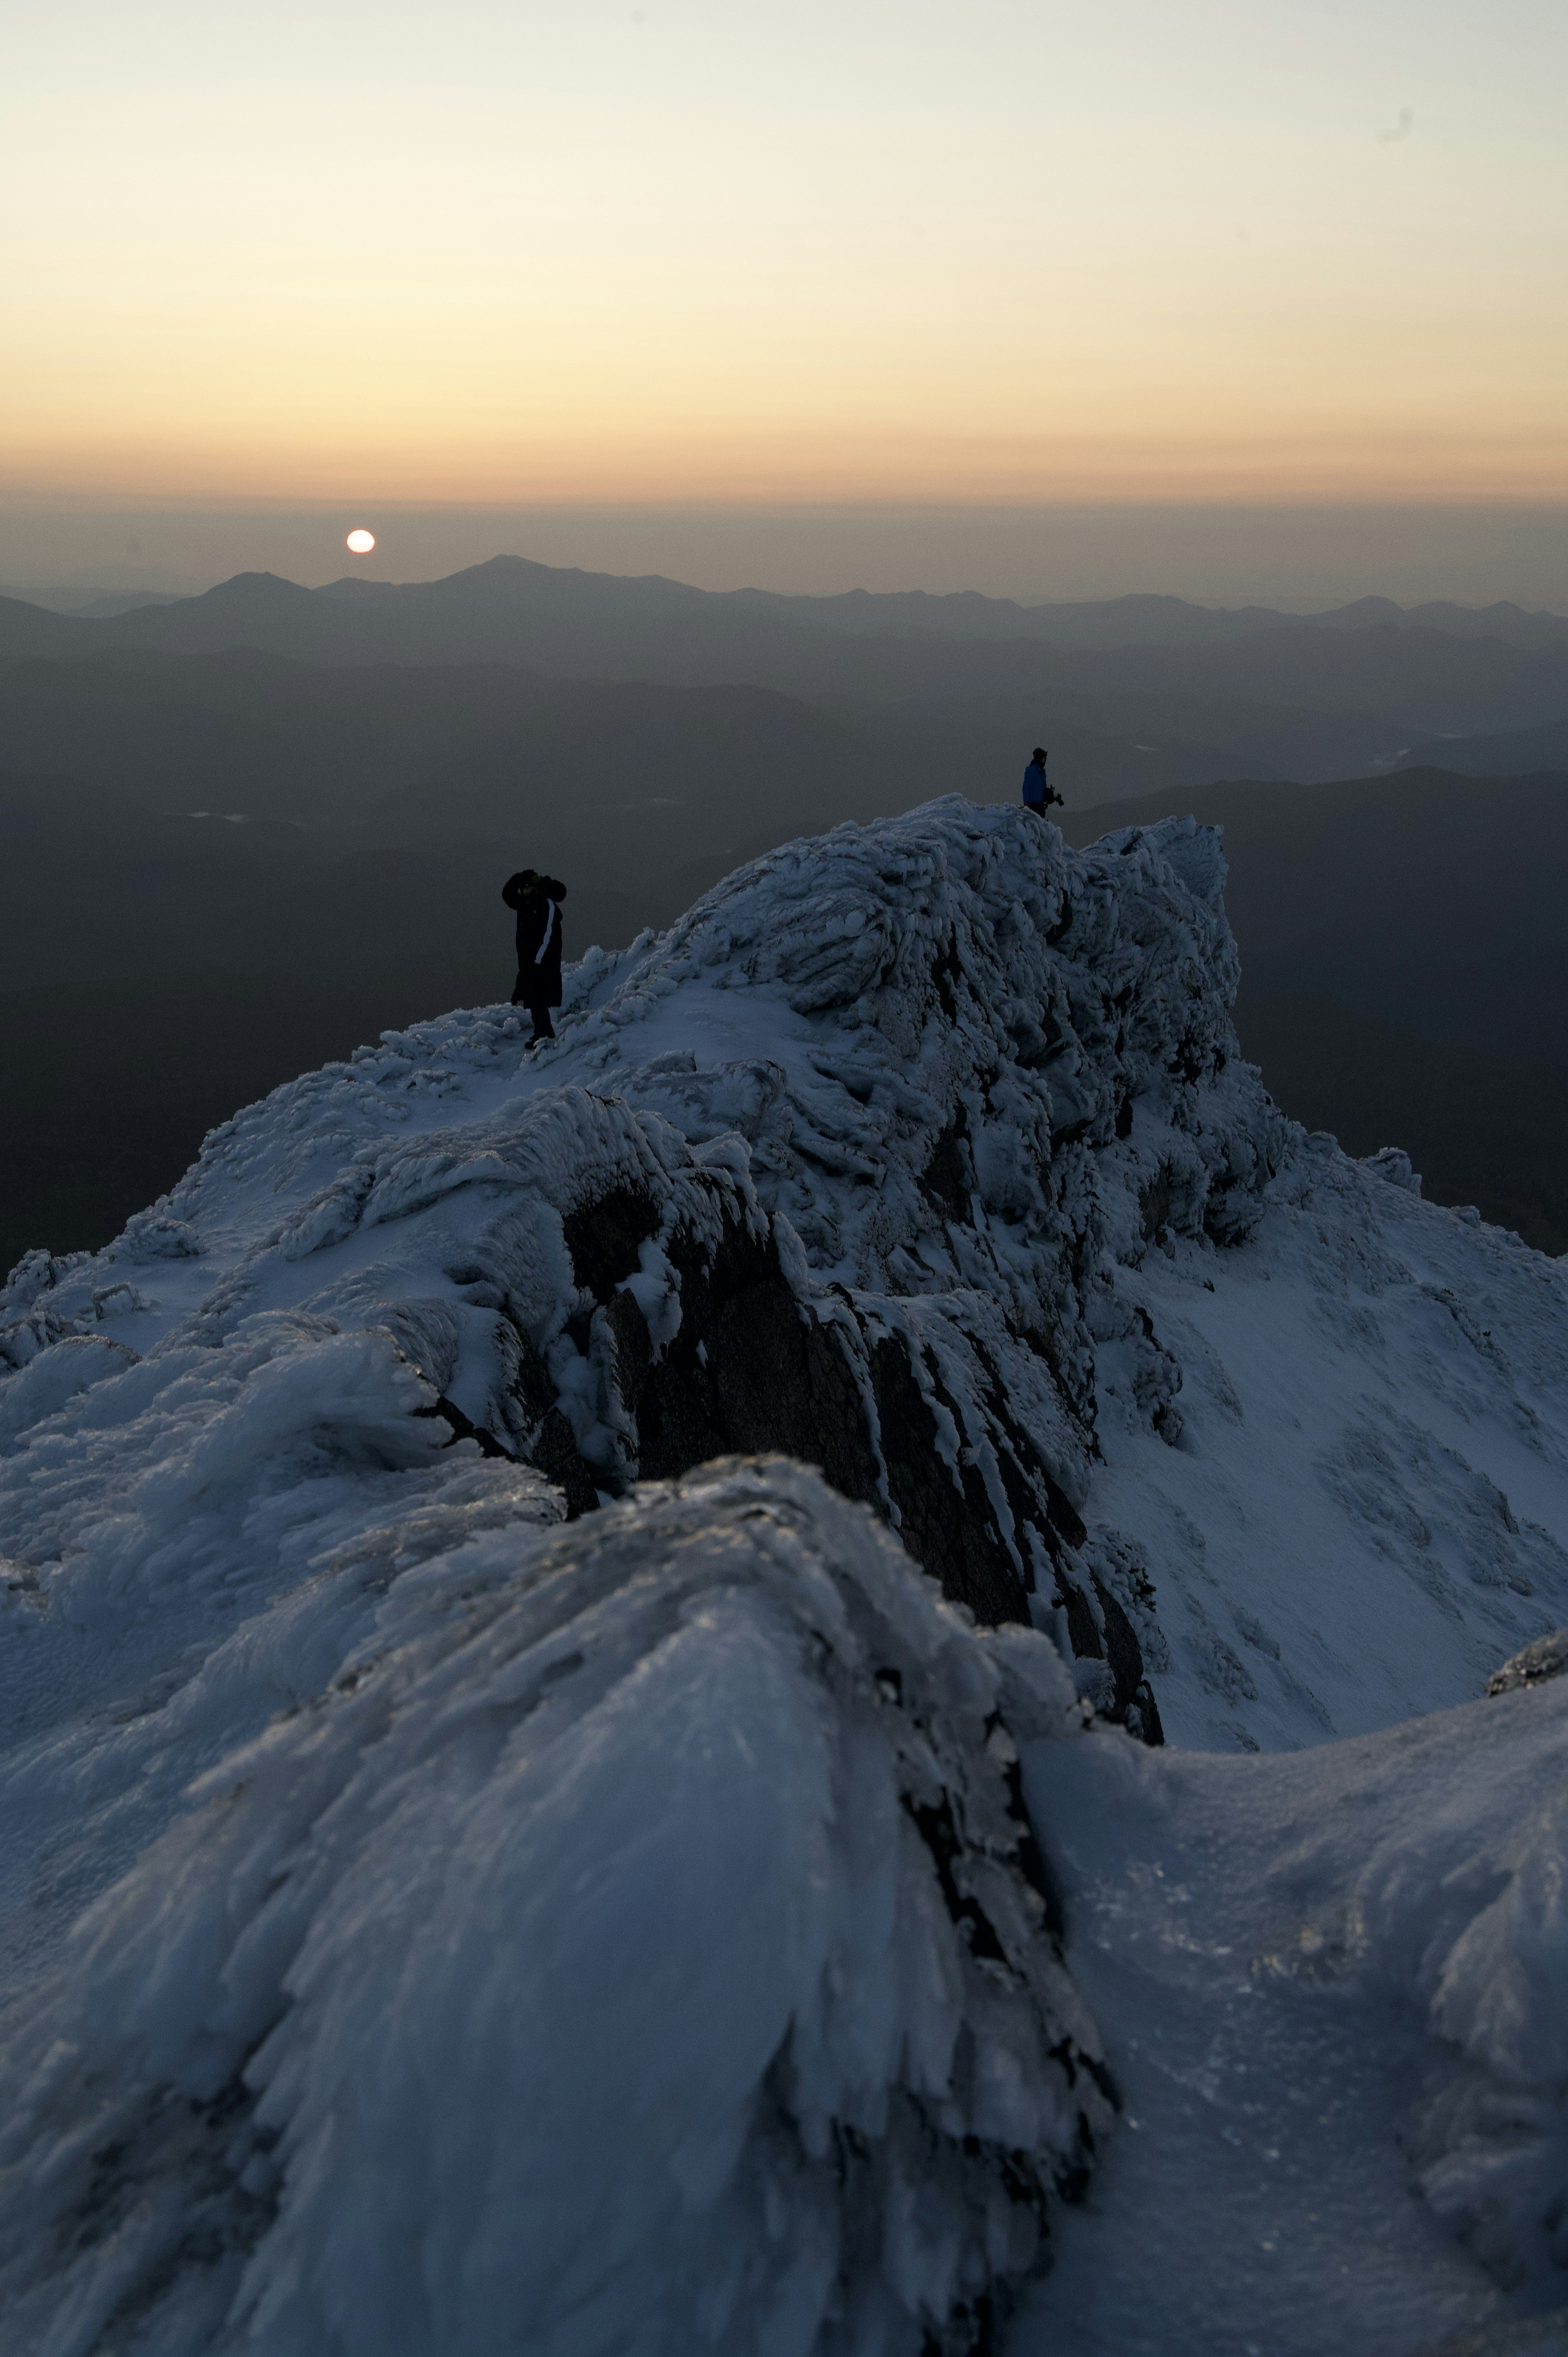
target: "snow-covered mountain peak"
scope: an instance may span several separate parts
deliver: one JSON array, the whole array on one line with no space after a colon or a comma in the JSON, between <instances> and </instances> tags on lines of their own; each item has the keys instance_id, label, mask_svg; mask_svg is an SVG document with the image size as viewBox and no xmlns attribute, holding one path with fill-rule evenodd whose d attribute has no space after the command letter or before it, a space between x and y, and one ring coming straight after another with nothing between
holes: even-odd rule
<instances>
[{"instance_id":1,"label":"snow-covered mountain peak","mask_svg":"<svg viewBox=\"0 0 1568 2357\"><path fill-rule=\"evenodd\" d=\"M487 1010L425 1026L283 1090L225 1126L174 1194L92 1264L18 1271L8 1305L27 1334L81 1332L147 1353L224 1340L246 1321L285 1315L387 1331L467 1429L559 1480L575 1512L637 1477L677 1472L724 1450L779 1448L822 1465L844 1493L876 1501L918 1558L988 1620L1060 1610L1103 1706L1154 1736L1159 1722L1125 1598L1080 1551L1099 1415L1096 1362L1127 1416L1176 1439L1178 1369L1112 1278L1155 1233L1234 1242L1254 1222L1286 1128L1237 1054L1228 1016L1236 957L1218 899L1223 870L1214 837L1181 822L1076 855L1027 814L946 802L912 816L789 847L731 877L667 935L575 969L558 1047L524 1058L513 1017Z\"/></svg>"},{"instance_id":2,"label":"snow-covered mountain peak","mask_svg":"<svg viewBox=\"0 0 1568 2357\"><path fill-rule=\"evenodd\" d=\"M575 1727L613 1789L657 1784L664 1754L639 1716L679 1631L720 1695L698 1779L734 1781L726 1746L762 1742L762 1783L795 1779L807 1725L832 1795L825 1847L846 1907L811 1918L820 1961L882 1953L900 1908L980 1956L973 1873L1040 1951L999 1939L1018 2037L988 2029L981 2041L1037 2125L1022 2179L965 2141L983 1974L945 2016L956 2042L921 2095L895 2054L896 2006L873 2068L823 2027L848 2109L790 2113L776 2020L737 2014L753 2044L701 2118L648 2165L662 2189L630 2225L602 2335L581 2337L589 2274L562 2276L558 2339L540 2347L618 2347L618 2317L667 2313L660 2350L687 2347L696 2285L720 2283L675 2213L732 2220L736 2276L722 2277L715 2332L726 2348L966 2349L1104 2140L1093 2026L1061 1973L1015 1840L1015 1750L1129 1737L1232 1754L1366 1734L1466 1700L1504 1657L1568 1621L1568 1319L1558 1267L1474 1218L1428 1205L1391 1149L1364 1164L1305 1136L1240 1060L1229 1013L1238 978L1216 834L1178 821L1074 851L1029 814L956 800L865 828L846 826L737 870L676 926L568 973L558 1044L533 1053L499 1006L413 1026L237 1114L167 1197L99 1254L19 1265L0 1297L0 1932L18 1991L5 2083L18 2184L64 2155L40 2206L22 2204L1 2295L44 2346L59 2300L103 2320L156 2312L157 2357L210 2347L423 2349L392 2214L363 2323L344 2319L335 2273L351 2224L318 2155L415 2118L439 2145L471 2101L377 1825L407 1805L429 1838L419 1905L542 1975L540 2036L566 2021L582 1971L605 2017L631 2003L636 1937L592 1959L444 1865L556 1725ZM537 1853L564 1889L636 1890L658 1971L689 1976L689 1925L633 1844L540 1791ZM429 2298L472 2266L487 2317L525 2294L511 2259L465 2243L455 2212L399 2178ZM535 2214L502 2160L533 2068L517 2047L461 2218ZM828 2138L865 2161L884 2224L873 2234L817 2169ZM351 1985L381 1938L412 1977L331 2012L328 1954ZM760 1947L807 1937L788 1836ZM127 2222L123 2269L56 2257L96 2214ZM349 2051L362 2031L375 2103L324 2075L329 2016ZM830 1625L833 1583L875 1593L850 1656ZM927 1640L969 1700L927 1693L897 1648ZM721 1700L733 1600L755 1676L733 1708ZM890 2122L954 2143L917 2185ZM703 1799L689 1835L722 1888L720 1814ZM891 1880L865 1824L920 1826ZM111 2186L81 2174L92 2150L134 2149ZM209 2255L167 2266L160 2218ZM384 2046L399 2013L414 2042L412 2078ZM822 1468L829 1486L777 1464L696 1469L778 1455Z\"/></svg>"},{"instance_id":3,"label":"snow-covered mountain peak","mask_svg":"<svg viewBox=\"0 0 1568 2357\"><path fill-rule=\"evenodd\" d=\"M1397 1153L1359 1166L1284 1122L1237 1051L1229 1012L1238 975L1217 835L1187 821L1119 834L1079 854L1027 813L947 802L783 849L727 878L669 932L572 970L558 1044L530 1057L510 1010L483 1009L422 1025L277 1092L218 1131L179 1188L92 1261L23 1264L7 1294L14 1359L52 1336L81 1345L28 1380L53 1406L132 1349L155 1367L261 1318L384 1333L467 1431L559 1483L572 1510L732 1449L778 1448L822 1465L841 1491L875 1503L924 1566L983 1615L1052 1625L1100 1706L1151 1734L1271 1748L1373 1725L1474 1691L1499 1657L1568 1615L1560 1485L1565 1442L1560 1272L1493 1230L1423 1204Z\"/></svg>"}]
</instances>

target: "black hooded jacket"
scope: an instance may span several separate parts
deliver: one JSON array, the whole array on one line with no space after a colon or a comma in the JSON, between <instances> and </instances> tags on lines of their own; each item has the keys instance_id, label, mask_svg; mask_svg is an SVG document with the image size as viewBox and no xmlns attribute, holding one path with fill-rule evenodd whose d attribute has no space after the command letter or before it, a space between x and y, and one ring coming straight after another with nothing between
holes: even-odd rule
<instances>
[{"instance_id":1,"label":"black hooded jacket","mask_svg":"<svg viewBox=\"0 0 1568 2357\"><path fill-rule=\"evenodd\" d=\"M563 882L542 876L533 887L525 886L523 872L513 875L502 888L502 899L517 912L516 937L521 1003L556 1006L562 1003L562 930L560 906L567 891Z\"/></svg>"}]
</instances>

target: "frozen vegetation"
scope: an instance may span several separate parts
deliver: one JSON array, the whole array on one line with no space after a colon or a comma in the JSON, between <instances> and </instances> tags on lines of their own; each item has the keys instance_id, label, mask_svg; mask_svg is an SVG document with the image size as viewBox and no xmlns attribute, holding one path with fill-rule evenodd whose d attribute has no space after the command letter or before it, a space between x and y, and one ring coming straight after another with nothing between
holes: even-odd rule
<instances>
[{"instance_id":1,"label":"frozen vegetation","mask_svg":"<svg viewBox=\"0 0 1568 2357\"><path fill-rule=\"evenodd\" d=\"M1359 1164L1285 1123L1236 1049L1219 839L1185 821L1072 850L1026 813L951 802L787 848L736 872L669 932L571 971L558 1045L530 1056L508 1010L453 1014L300 1080L216 1131L181 1185L94 1257L27 1256L0 1299L0 2319L18 2357L215 2352L919 2357L926 2352L1407 2352L1568 2300L1566 1683L1552 1647L1482 1699L1498 1664L1568 1622L1568 1334L1563 1269L1470 1216L1430 1207L1397 1152Z\"/></svg>"}]
</instances>

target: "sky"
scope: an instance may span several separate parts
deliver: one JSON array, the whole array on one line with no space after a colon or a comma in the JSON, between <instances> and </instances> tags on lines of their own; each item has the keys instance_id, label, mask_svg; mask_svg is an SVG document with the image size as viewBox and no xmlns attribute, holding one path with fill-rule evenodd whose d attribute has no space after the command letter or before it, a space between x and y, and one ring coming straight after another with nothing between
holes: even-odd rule
<instances>
[{"instance_id":1,"label":"sky","mask_svg":"<svg viewBox=\"0 0 1568 2357\"><path fill-rule=\"evenodd\" d=\"M12 0L0 107L0 511L31 522L0 544L0 579L69 566L71 516L325 515L341 522L431 517L708 518L712 565L728 517L818 519L817 540L896 569L889 520L1058 512L1456 511L1474 519L1568 513L1568 160L1561 131L1568 20L1562 0L561 0L281 1L213 8L209 0ZM903 538L1001 587L1004 540ZM788 530L755 540L788 573Z\"/></svg>"}]
</instances>

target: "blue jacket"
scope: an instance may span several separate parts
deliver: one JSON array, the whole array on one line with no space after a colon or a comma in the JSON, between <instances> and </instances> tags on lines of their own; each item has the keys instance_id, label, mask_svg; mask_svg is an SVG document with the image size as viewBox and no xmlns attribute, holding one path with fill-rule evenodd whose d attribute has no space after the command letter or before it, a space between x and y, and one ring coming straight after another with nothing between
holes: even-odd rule
<instances>
[{"instance_id":1,"label":"blue jacket","mask_svg":"<svg viewBox=\"0 0 1568 2357\"><path fill-rule=\"evenodd\" d=\"M1031 761L1025 772L1022 786L1022 799L1026 803L1044 804L1047 790L1046 770L1041 764Z\"/></svg>"}]
</instances>

